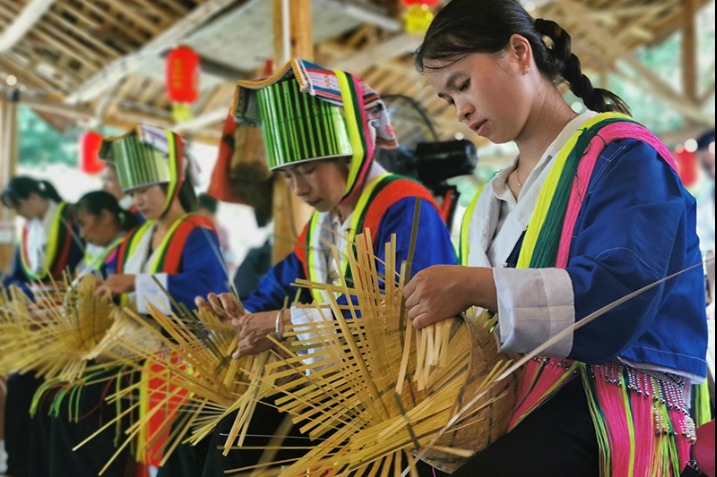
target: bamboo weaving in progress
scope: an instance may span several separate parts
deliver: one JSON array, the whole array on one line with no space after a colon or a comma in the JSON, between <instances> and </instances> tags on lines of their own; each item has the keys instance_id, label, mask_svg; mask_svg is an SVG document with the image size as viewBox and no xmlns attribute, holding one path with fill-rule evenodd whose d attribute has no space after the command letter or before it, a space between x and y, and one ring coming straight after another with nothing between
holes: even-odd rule
<instances>
[{"instance_id":1,"label":"bamboo weaving in progress","mask_svg":"<svg viewBox=\"0 0 717 477\"><path fill-rule=\"evenodd\" d=\"M516 381L513 376L496 384L496 378L511 362L499 353L491 328L494 322L484 317L451 319L416 331L405 316L402 300L406 266L395 270L395 241L386 245L386 274L379 277L370 236L356 236L355 245L346 251L353 284L334 285L300 281L299 285L324 292L330 299L326 305L293 305L319 309L323 319L312 323L292 326L284 335L291 340L275 344L279 360L267 366L271 381L284 395L276 401L281 411L290 413L302 432L307 434L317 443L305 456L281 470L257 468L257 475L300 475L308 470L319 475L399 475L406 465L415 476L414 454L421 450L422 459L443 470L452 471L473 453L486 447L505 432L515 399ZM340 294L352 297L348 305L340 305L337 298ZM460 408L463 412L450 426L445 427ZM461 408L478 395L475 404L468 410Z\"/></svg>"}]
</instances>

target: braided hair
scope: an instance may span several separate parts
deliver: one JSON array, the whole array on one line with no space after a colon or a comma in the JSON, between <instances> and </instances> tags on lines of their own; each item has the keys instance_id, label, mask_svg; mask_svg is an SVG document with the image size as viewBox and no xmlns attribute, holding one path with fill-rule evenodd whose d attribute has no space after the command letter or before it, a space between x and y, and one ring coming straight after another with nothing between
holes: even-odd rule
<instances>
[{"instance_id":1,"label":"braided hair","mask_svg":"<svg viewBox=\"0 0 717 477\"><path fill-rule=\"evenodd\" d=\"M572 92L582 99L587 108L597 112L615 111L629 114L629 108L620 97L608 90L594 87L588 77L582 73L580 62L576 55L571 52L571 36L555 22L543 19L533 19L517 0L452 0L436 15L415 55L415 66L419 72L437 68L426 65L429 60L439 60L453 63L472 53L499 53L505 51L513 34L521 35L530 43L537 68L554 82L564 81L568 83Z\"/></svg>"}]
</instances>

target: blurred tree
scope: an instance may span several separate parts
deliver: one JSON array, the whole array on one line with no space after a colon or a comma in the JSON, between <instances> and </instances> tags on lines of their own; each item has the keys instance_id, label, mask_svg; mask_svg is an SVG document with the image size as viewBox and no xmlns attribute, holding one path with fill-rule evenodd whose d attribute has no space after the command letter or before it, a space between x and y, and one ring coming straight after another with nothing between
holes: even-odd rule
<instances>
[{"instance_id":1,"label":"blurred tree","mask_svg":"<svg viewBox=\"0 0 717 477\"><path fill-rule=\"evenodd\" d=\"M18 156L19 166L33 166L62 163L73 166L77 166L77 131L69 130L64 134L58 131L29 108L21 105L18 111L18 125L19 137Z\"/></svg>"}]
</instances>

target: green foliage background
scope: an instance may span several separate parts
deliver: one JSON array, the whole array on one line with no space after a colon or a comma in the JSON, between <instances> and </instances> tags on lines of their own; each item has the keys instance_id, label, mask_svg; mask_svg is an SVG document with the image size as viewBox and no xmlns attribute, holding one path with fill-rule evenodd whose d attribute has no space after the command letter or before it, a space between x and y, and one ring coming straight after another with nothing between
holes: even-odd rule
<instances>
[{"instance_id":1,"label":"green foliage background","mask_svg":"<svg viewBox=\"0 0 717 477\"><path fill-rule=\"evenodd\" d=\"M36 166L59 163L70 165L76 165L78 161L77 149L77 142L78 134L69 132L63 134L58 131L29 108L21 105L18 110L19 136L18 158L20 165L29 166Z\"/></svg>"}]
</instances>

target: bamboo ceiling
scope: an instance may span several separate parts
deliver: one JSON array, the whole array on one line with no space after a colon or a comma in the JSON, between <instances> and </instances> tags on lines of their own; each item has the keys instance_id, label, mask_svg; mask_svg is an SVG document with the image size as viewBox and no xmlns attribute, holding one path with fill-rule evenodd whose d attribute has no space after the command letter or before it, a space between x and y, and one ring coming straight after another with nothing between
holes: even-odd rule
<instances>
[{"instance_id":1,"label":"bamboo ceiling","mask_svg":"<svg viewBox=\"0 0 717 477\"><path fill-rule=\"evenodd\" d=\"M281 1L259 0L0 0L0 86L10 95L6 77L13 74L21 84L20 99L58 126L78 123L89 126L99 123L124 128L140 121L168 127L206 142L217 142L236 78L255 76L274 51L272 5ZM714 65L697 65L695 16L708 0L535 0L532 4L534 16L555 19L573 36L573 45L586 70L620 75L683 115L695 128L714 124L714 117L703 113L704 103L714 99ZM381 94L398 93L414 97L429 111L442 140L467 131L455 119L452 109L436 97L412 67L411 54L421 39L402 32L398 0L312 0L312 29L317 63L349 70L365 79ZM194 118L184 123L174 124L163 86L163 58L169 48L184 42L195 48L202 57L201 95L194 107ZM659 43L676 31L684 33L681 84L669 84L634 58L635 50ZM706 68L711 68L711 85L698 85L697 76Z\"/></svg>"}]
</instances>

